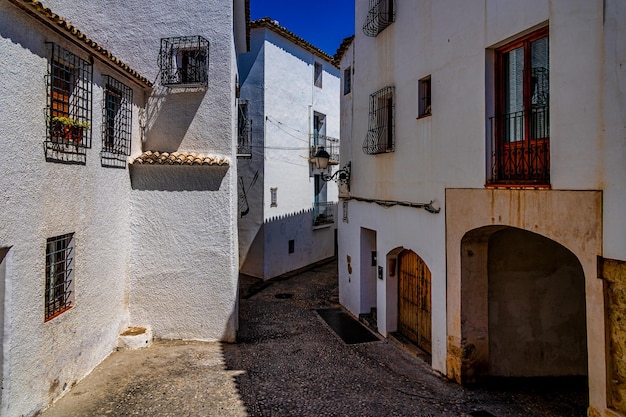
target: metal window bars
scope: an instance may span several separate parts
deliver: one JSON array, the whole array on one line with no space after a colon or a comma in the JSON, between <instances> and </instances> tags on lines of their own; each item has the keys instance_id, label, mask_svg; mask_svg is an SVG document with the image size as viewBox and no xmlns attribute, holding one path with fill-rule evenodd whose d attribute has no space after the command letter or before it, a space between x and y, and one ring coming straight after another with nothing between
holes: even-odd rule
<instances>
[{"instance_id":1,"label":"metal window bars","mask_svg":"<svg viewBox=\"0 0 626 417\"><path fill-rule=\"evenodd\" d=\"M101 165L107 167L125 168L126 164L126 157L130 155L131 148L132 128L132 110L133 90L129 87L111 76L103 75L104 92L103 109Z\"/></svg>"},{"instance_id":2,"label":"metal window bars","mask_svg":"<svg viewBox=\"0 0 626 417\"><path fill-rule=\"evenodd\" d=\"M252 120L248 116L248 100L240 100L238 107L238 119L237 140L238 138L237 147L237 158L252 158L252 146L251 142L252 126Z\"/></svg>"},{"instance_id":3,"label":"metal window bars","mask_svg":"<svg viewBox=\"0 0 626 417\"><path fill-rule=\"evenodd\" d=\"M54 43L49 43L49 68L46 80L47 84L48 104L46 109L47 127L47 133L44 145L44 152L47 161L81 164L86 164L86 148L91 148L92 92L93 64Z\"/></svg>"},{"instance_id":4,"label":"metal window bars","mask_svg":"<svg viewBox=\"0 0 626 417\"><path fill-rule=\"evenodd\" d=\"M370 95L370 107L369 111L370 117L368 130L366 138L363 144L363 151L367 154L376 154L392 152L395 150L394 130L394 121L395 105L394 96L395 88L392 86L388 86Z\"/></svg>"},{"instance_id":5,"label":"metal window bars","mask_svg":"<svg viewBox=\"0 0 626 417\"><path fill-rule=\"evenodd\" d=\"M338 165L340 161L339 159L340 157L339 153L340 149L339 144L339 139L317 133L310 134L310 141L311 145L309 158L311 163L315 163L315 156L319 150L325 150L329 155L329 165Z\"/></svg>"},{"instance_id":6,"label":"metal window bars","mask_svg":"<svg viewBox=\"0 0 626 417\"><path fill-rule=\"evenodd\" d=\"M334 215L335 207L336 203L332 202L315 202L313 205L313 226L317 226L334 223Z\"/></svg>"},{"instance_id":7,"label":"metal window bars","mask_svg":"<svg viewBox=\"0 0 626 417\"><path fill-rule=\"evenodd\" d=\"M162 38L159 56L160 77L162 85L172 87L180 86L183 87L206 87L208 83L209 41L201 36L185 36L181 37Z\"/></svg>"},{"instance_id":8,"label":"metal window bars","mask_svg":"<svg viewBox=\"0 0 626 417\"><path fill-rule=\"evenodd\" d=\"M381 32L395 21L395 0L370 0L370 8L363 27L363 31L367 36L376 37Z\"/></svg>"},{"instance_id":9,"label":"metal window bars","mask_svg":"<svg viewBox=\"0 0 626 417\"><path fill-rule=\"evenodd\" d=\"M45 321L50 320L73 306L73 291L74 253L73 234L66 234L47 239L46 252L45 291Z\"/></svg>"}]
</instances>

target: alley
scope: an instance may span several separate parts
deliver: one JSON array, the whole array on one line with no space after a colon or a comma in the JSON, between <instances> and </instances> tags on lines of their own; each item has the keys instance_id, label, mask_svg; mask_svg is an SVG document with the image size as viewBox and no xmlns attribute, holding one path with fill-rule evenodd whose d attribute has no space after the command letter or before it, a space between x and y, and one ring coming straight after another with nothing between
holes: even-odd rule
<instances>
[{"instance_id":1,"label":"alley","mask_svg":"<svg viewBox=\"0 0 626 417\"><path fill-rule=\"evenodd\" d=\"M386 340L348 345L341 340L319 316L315 309L338 307L336 263L331 262L298 274L281 278L262 285L248 278L242 278L241 293L239 343L229 344L171 341L158 341L147 350L115 352L89 376L77 385L51 408L42 413L40 417L73 416L435 416L513 417L546 416L585 416L586 389L566 380L544 381L529 380L525 385L497 382L488 387L463 388L434 373L428 365Z\"/></svg>"}]
</instances>

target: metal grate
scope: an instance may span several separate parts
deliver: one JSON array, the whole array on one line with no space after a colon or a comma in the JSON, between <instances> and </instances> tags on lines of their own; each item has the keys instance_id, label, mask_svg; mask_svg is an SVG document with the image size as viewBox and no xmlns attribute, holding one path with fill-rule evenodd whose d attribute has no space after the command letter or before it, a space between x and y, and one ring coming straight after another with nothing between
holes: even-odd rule
<instances>
[{"instance_id":1,"label":"metal grate","mask_svg":"<svg viewBox=\"0 0 626 417\"><path fill-rule=\"evenodd\" d=\"M339 139L324 135L316 133L310 135L310 140L312 144L310 150L310 161L314 164L314 158L318 151L322 150L326 151L329 155L329 165L338 165L340 156L339 154L340 148L339 143Z\"/></svg>"},{"instance_id":2,"label":"metal grate","mask_svg":"<svg viewBox=\"0 0 626 417\"><path fill-rule=\"evenodd\" d=\"M50 320L72 307L73 303L73 293L74 243L73 234L67 234L47 239L46 253L45 309L45 321Z\"/></svg>"},{"instance_id":3,"label":"metal grate","mask_svg":"<svg viewBox=\"0 0 626 417\"><path fill-rule=\"evenodd\" d=\"M366 138L363 145L363 151L367 154L378 154L382 153L393 152L395 148L394 135L394 87L390 86L382 89L374 93L370 96L370 115L369 126Z\"/></svg>"},{"instance_id":4,"label":"metal grate","mask_svg":"<svg viewBox=\"0 0 626 417\"><path fill-rule=\"evenodd\" d=\"M315 226L334 223L335 202L315 202L313 206L313 225Z\"/></svg>"},{"instance_id":5,"label":"metal grate","mask_svg":"<svg viewBox=\"0 0 626 417\"><path fill-rule=\"evenodd\" d=\"M381 32L395 21L395 0L370 0L370 8L363 27L364 34L371 37L376 37Z\"/></svg>"},{"instance_id":6,"label":"metal grate","mask_svg":"<svg viewBox=\"0 0 626 417\"><path fill-rule=\"evenodd\" d=\"M101 163L102 166L110 167L125 168L126 164L126 157L130 155L132 131L132 108L133 92L131 88L112 77L104 75L103 80L105 87L104 91Z\"/></svg>"},{"instance_id":7,"label":"metal grate","mask_svg":"<svg viewBox=\"0 0 626 417\"><path fill-rule=\"evenodd\" d=\"M252 131L252 120L248 116L248 100L240 100L238 107L238 135L237 158L252 158L252 153L251 135Z\"/></svg>"},{"instance_id":8,"label":"metal grate","mask_svg":"<svg viewBox=\"0 0 626 417\"><path fill-rule=\"evenodd\" d=\"M182 37L162 38L159 59L161 84L165 86L173 86L196 87L202 86L206 87L208 83L209 41L201 36L186 36Z\"/></svg>"},{"instance_id":9,"label":"metal grate","mask_svg":"<svg viewBox=\"0 0 626 417\"><path fill-rule=\"evenodd\" d=\"M44 144L44 150L47 161L83 164L87 161L85 148L91 148L92 93L93 65L58 45L53 43L49 43L50 52L47 79L48 104L46 111L48 132Z\"/></svg>"}]
</instances>

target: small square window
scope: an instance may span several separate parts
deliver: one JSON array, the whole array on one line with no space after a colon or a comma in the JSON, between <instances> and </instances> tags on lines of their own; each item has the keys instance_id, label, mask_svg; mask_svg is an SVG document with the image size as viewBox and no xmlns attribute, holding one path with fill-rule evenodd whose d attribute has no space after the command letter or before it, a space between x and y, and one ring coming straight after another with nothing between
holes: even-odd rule
<instances>
[{"instance_id":1,"label":"small square window","mask_svg":"<svg viewBox=\"0 0 626 417\"><path fill-rule=\"evenodd\" d=\"M315 62L314 65L314 85L317 87L322 88L323 67L321 63Z\"/></svg>"},{"instance_id":2,"label":"small square window","mask_svg":"<svg viewBox=\"0 0 626 417\"><path fill-rule=\"evenodd\" d=\"M187 87L204 86L206 87L208 83L208 73L209 41L200 36L187 36L185 37L165 38L161 40L161 46L159 60L161 84L167 86L183 86Z\"/></svg>"},{"instance_id":3,"label":"small square window","mask_svg":"<svg viewBox=\"0 0 626 417\"><path fill-rule=\"evenodd\" d=\"M429 76L424 78L419 81L419 109L418 117L431 116L431 77Z\"/></svg>"},{"instance_id":4,"label":"small square window","mask_svg":"<svg viewBox=\"0 0 626 417\"><path fill-rule=\"evenodd\" d=\"M344 80L343 89L343 94L346 95L350 93L351 91L351 75L352 71L351 67L349 67L344 70L344 77L343 82Z\"/></svg>"},{"instance_id":5,"label":"small square window","mask_svg":"<svg viewBox=\"0 0 626 417\"><path fill-rule=\"evenodd\" d=\"M288 253L290 254L295 252L295 240L289 240L288 245Z\"/></svg>"},{"instance_id":6,"label":"small square window","mask_svg":"<svg viewBox=\"0 0 626 417\"><path fill-rule=\"evenodd\" d=\"M45 321L48 321L73 307L74 297L73 289L74 285L74 234L66 234L59 236L47 239L46 252L45 291Z\"/></svg>"},{"instance_id":7,"label":"small square window","mask_svg":"<svg viewBox=\"0 0 626 417\"><path fill-rule=\"evenodd\" d=\"M103 79L105 86L104 92L103 115L103 134L101 158L101 165L114 167L125 168L126 162L126 156L130 155L132 128L132 89L114 78L109 76L104 76Z\"/></svg>"},{"instance_id":8,"label":"small square window","mask_svg":"<svg viewBox=\"0 0 626 417\"><path fill-rule=\"evenodd\" d=\"M277 188L270 188L270 192L271 202L270 207L277 207Z\"/></svg>"}]
</instances>

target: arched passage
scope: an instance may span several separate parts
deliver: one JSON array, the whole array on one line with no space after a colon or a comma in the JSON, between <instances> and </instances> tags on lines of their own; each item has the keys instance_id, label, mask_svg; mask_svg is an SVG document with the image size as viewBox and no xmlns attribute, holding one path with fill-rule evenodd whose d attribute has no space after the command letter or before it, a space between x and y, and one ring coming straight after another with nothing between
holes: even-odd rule
<instances>
[{"instance_id":1,"label":"arched passage","mask_svg":"<svg viewBox=\"0 0 626 417\"><path fill-rule=\"evenodd\" d=\"M560 244L541 235L512 227L488 226L467 232L461 242L461 336L464 342L462 357L463 382L472 383L486 376L549 376L584 375L587 371L585 288L584 272L580 262L572 252Z\"/></svg>"}]
</instances>

